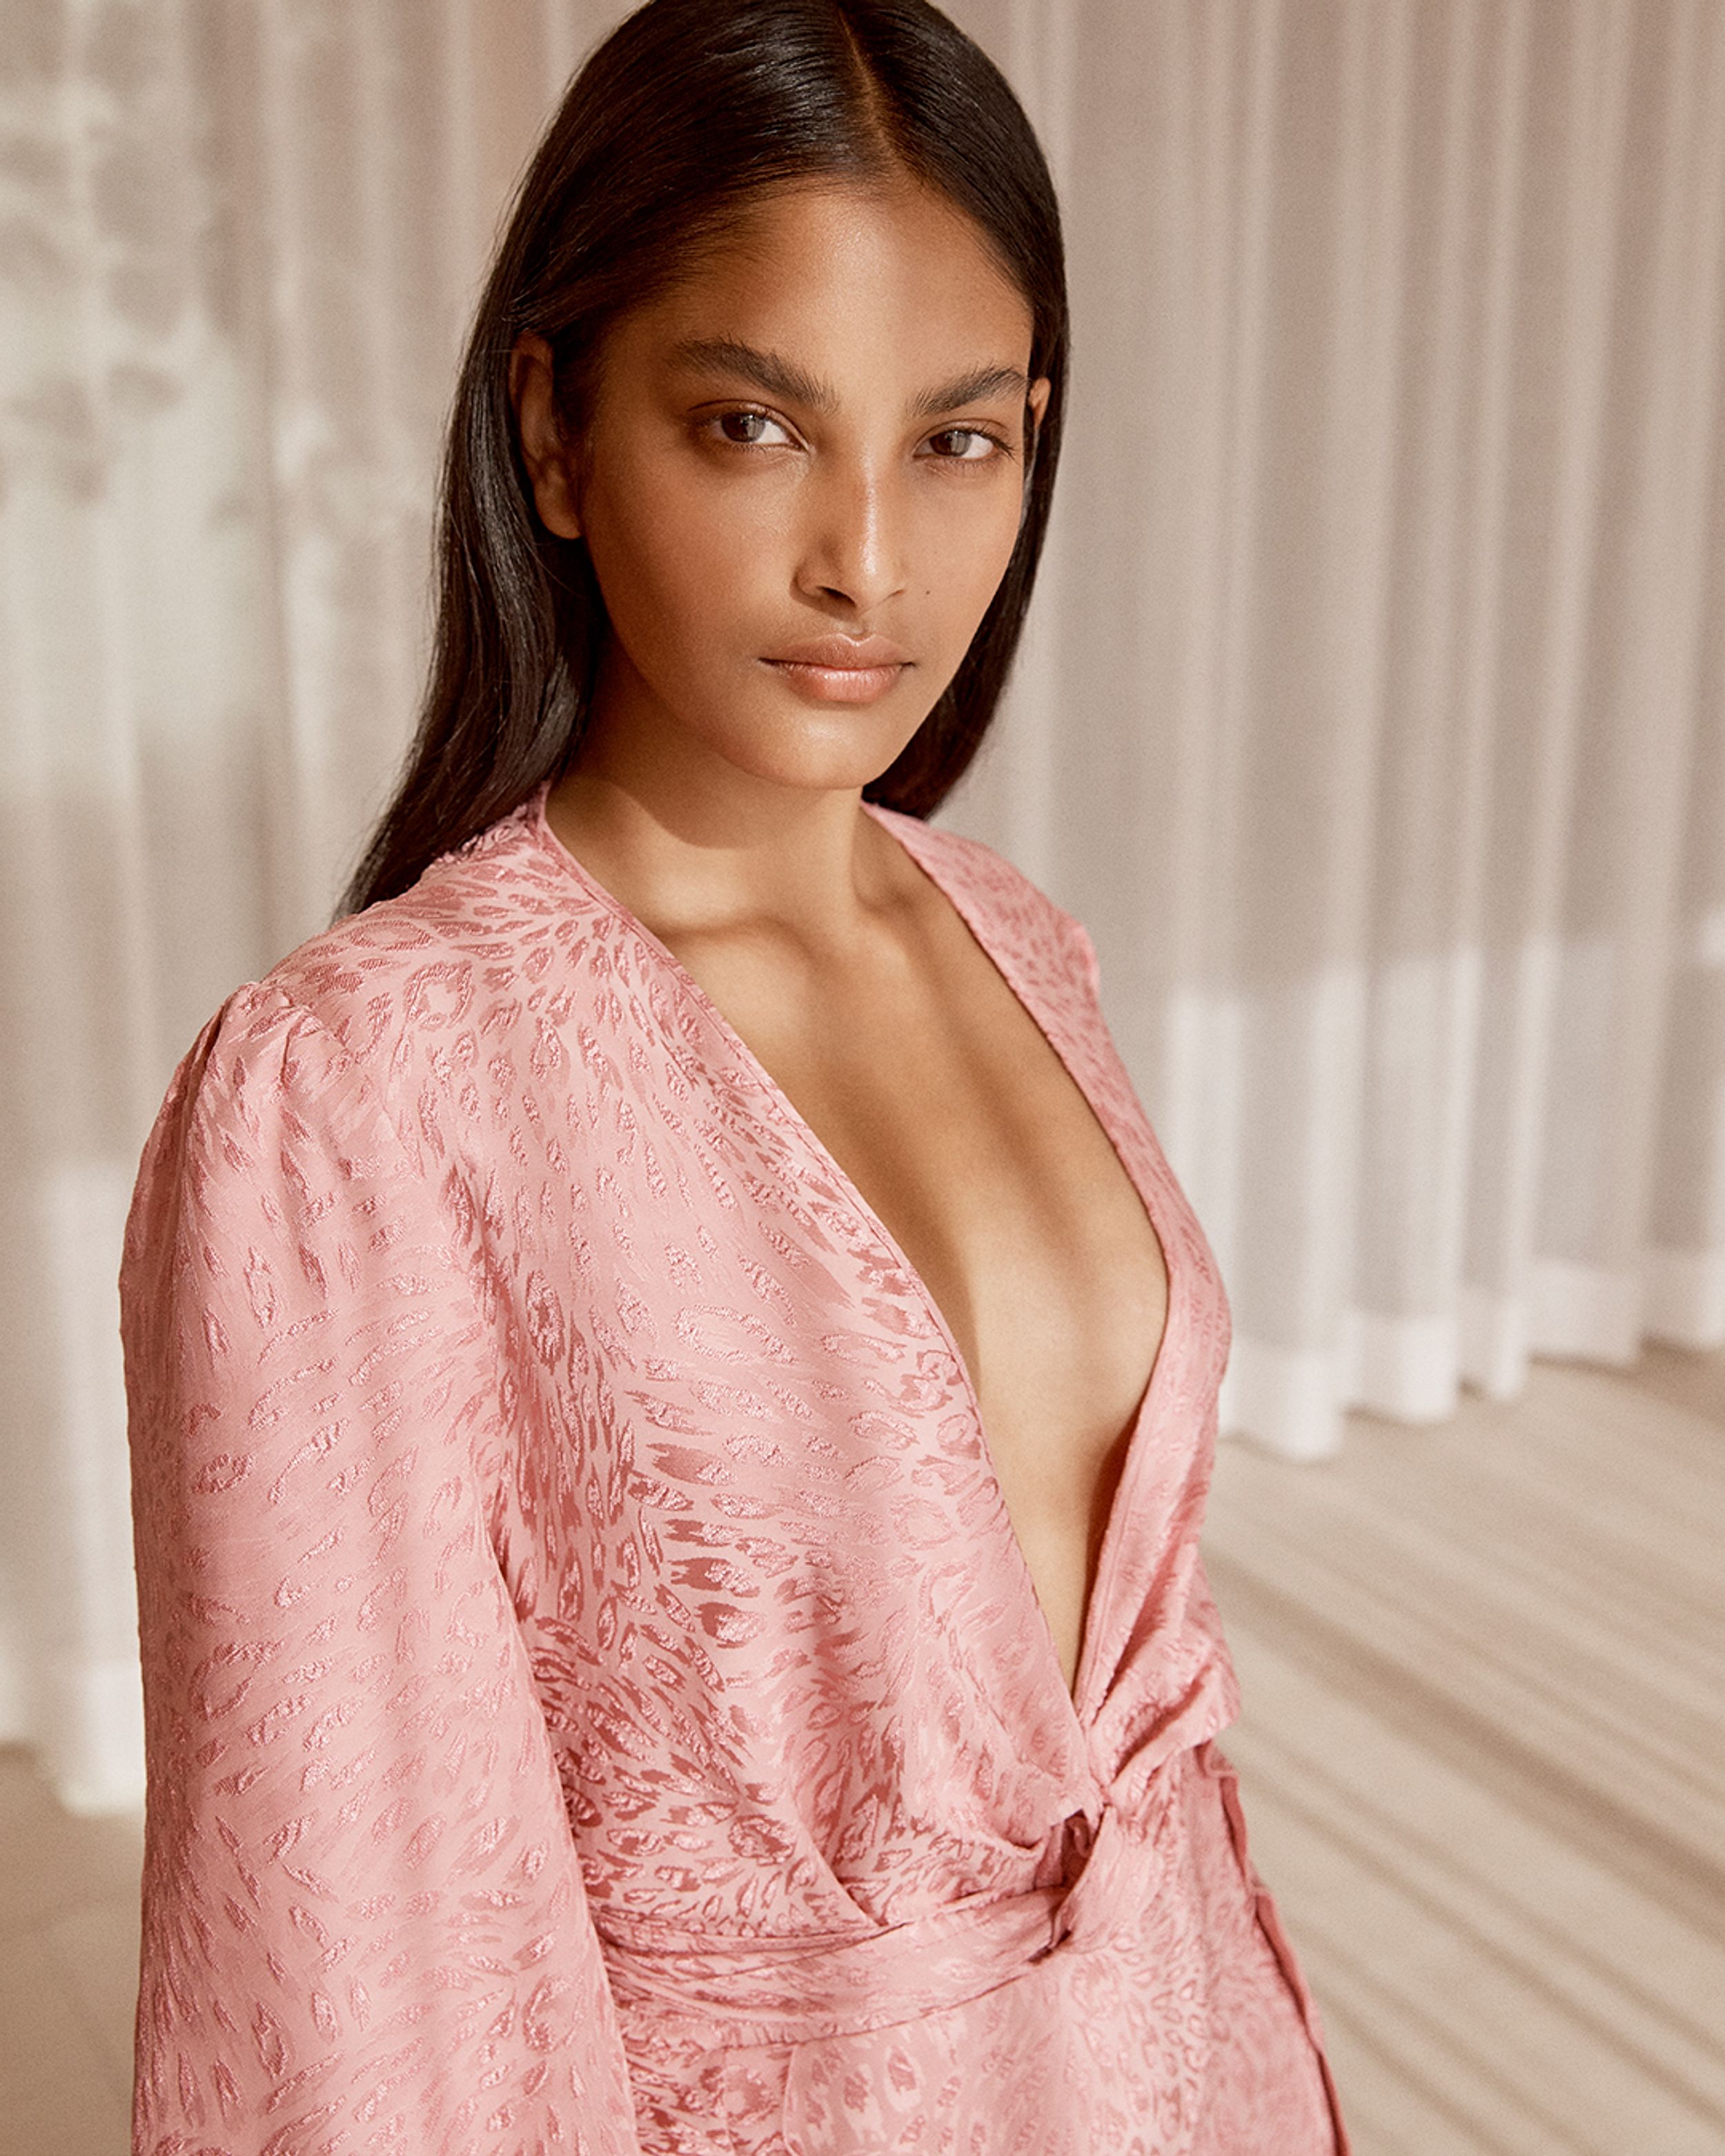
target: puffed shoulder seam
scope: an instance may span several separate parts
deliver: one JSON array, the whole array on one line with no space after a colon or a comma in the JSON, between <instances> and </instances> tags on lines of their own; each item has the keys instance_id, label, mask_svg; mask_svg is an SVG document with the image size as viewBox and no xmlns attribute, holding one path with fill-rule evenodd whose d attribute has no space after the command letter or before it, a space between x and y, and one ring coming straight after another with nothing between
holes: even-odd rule
<instances>
[{"instance_id":1,"label":"puffed shoulder seam","mask_svg":"<svg viewBox=\"0 0 1725 2156\"><path fill-rule=\"evenodd\" d=\"M423 1150L409 1144L403 1137L378 1087L364 1068L364 1060L345 1044L320 1015L271 980L236 988L212 1019L187 1060L188 1066L203 1047L203 1070L219 1048L238 1048L250 1040L260 1042L300 1026L311 1032L332 1053L329 1067L353 1085L352 1102L360 1113L374 1113L404 1163L409 1167L421 1200L434 1216L440 1208L436 1178L429 1171ZM487 1320L470 1268L454 1257L454 1240L444 1242L445 1263L480 1325L498 1396L505 1391L501 1353L495 1327ZM226 1036L235 1012L249 1004L258 1006L232 1040ZM470 1193L470 1209L478 1214Z\"/></svg>"},{"instance_id":2,"label":"puffed shoulder seam","mask_svg":"<svg viewBox=\"0 0 1725 2156\"><path fill-rule=\"evenodd\" d=\"M274 1034L285 1037L300 1029L315 1036L322 1054L322 1071L351 1085L355 1106L376 1115L402 1159L411 1166L419 1181L429 1185L421 1148L408 1140L381 1087L366 1065L366 1060L346 1043L323 1017L271 978L236 988L213 1016L186 1060L188 1065L197 1062L200 1078L218 1055L231 1056L253 1045L262 1046Z\"/></svg>"}]
</instances>

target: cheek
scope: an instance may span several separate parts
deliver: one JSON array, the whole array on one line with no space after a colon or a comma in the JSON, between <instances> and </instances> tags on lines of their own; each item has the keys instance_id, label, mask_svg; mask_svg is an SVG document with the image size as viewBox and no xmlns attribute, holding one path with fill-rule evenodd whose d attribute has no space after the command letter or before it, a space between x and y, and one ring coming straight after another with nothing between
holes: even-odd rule
<instances>
[{"instance_id":1,"label":"cheek","mask_svg":"<svg viewBox=\"0 0 1725 2156\"><path fill-rule=\"evenodd\" d=\"M649 635L660 654L691 643L711 647L722 643L725 627L736 634L749 598L760 586L768 554L761 517L737 515L739 504L674 470L627 469L608 474L584 507L590 553L613 624L626 644ZM647 653L630 649L638 664Z\"/></svg>"},{"instance_id":2,"label":"cheek","mask_svg":"<svg viewBox=\"0 0 1725 2156\"><path fill-rule=\"evenodd\" d=\"M937 614L944 631L966 643L986 611L1010 562L1018 539L1021 500L1015 482L971 485L968 480L928 480L929 499L922 505L914 570L918 593Z\"/></svg>"}]
</instances>

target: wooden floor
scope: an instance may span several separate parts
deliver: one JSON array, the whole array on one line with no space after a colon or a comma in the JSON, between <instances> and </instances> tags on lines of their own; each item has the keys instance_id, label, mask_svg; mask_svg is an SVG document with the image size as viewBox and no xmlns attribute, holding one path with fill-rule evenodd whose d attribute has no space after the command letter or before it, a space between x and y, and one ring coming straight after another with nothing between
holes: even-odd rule
<instances>
[{"instance_id":1,"label":"wooden floor","mask_svg":"<svg viewBox=\"0 0 1725 2156\"><path fill-rule=\"evenodd\" d=\"M1245 1686L1245 1717L1228 1744L1241 1768L1257 1863L1275 1889L1324 2010L1358 2156L1720 2156L1725 2143L1725 1358L1656 1351L1630 1374L1543 1365L1512 1408L1471 1399L1454 1424L1423 1432L1356 1419L1337 1461L1294 1467L1241 1446L1224 1447L1211 1515L1209 1560ZM136 1823L68 1820L17 1753L0 1753L0 2156L123 2156L135 1944Z\"/></svg>"},{"instance_id":2,"label":"wooden floor","mask_svg":"<svg viewBox=\"0 0 1725 2156\"><path fill-rule=\"evenodd\" d=\"M1725 1358L1656 1352L1628 1375L1544 1364L1512 1408L1471 1399L1454 1424L1424 1432L1357 1419L1338 1460L1313 1468L1224 1447L1210 1516L1210 1570L1244 1684L1245 1715L1226 1743L1240 1767L1255 1856L1280 1902L1326 2015L1341 2097L1361 2156L1721 2156L1725 2134Z\"/></svg>"},{"instance_id":3,"label":"wooden floor","mask_svg":"<svg viewBox=\"0 0 1725 2156\"><path fill-rule=\"evenodd\" d=\"M128 2146L129 2087L137 1947L136 1895L141 1843L139 1825L131 1819L74 1820L59 1810L20 1752L0 1750L0 2151L6 2156L124 2156Z\"/></svg>"}]
</instances>

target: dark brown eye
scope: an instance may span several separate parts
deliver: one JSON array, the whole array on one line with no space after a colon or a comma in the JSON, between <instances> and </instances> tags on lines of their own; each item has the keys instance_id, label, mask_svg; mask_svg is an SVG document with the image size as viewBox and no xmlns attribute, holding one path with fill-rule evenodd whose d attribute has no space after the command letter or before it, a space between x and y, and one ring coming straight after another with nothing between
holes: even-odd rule
<instances>
[{"instance_id":1,"label":"dark brown eye","mask_svg":"<svg viewBox=\"0 0 1725 2156\"><path fill-rule=\"evenodd\" d=\"M720 414L716 423L724 439L737 446L778 446L778 440L788 439L782 424L769 415L756 410L742 410Z\"/></svg>"},{"instance_id":2,"label":"dark brown eye","mask_svg":"<svg viewBox=\"0 0 1725 2156\"><path fill-rule=\"evenodd\" d=\"M946 429L929 439L938 457L945 460L978 462L985 460L1002 447L993 437L978 429L958 428Z\"/></svg>"}]
</instances>

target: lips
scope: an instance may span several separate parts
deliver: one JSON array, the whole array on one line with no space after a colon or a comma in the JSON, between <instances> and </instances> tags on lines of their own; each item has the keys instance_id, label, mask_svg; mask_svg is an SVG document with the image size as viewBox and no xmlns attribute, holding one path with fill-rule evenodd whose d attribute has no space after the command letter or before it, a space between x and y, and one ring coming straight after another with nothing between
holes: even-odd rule
<instances>
[{"instance_id":1,"label":"lips","mask_svg":"<svg viewBox=\"0 0 1725 2156\"><path fill-rule=\"evenodd\" d=\"M829 670L870 670L908 664L908 654L900 647L880 635L858 639L839 634L790 645L768 655L768 664L806 665Z\"/></svg>"},{"instance_id":2,"label":"lips","mask_svg":"<svg viewBox=\"0 0 1725 2156\"><path fill-rule=\"evenodd\" d=\"M911 660L902 649L883 637L853 638L837 634L786 646L763 659L795 691L815 701L855 703L870 702L893 687Z\"/></svg>"}]
</instances>

